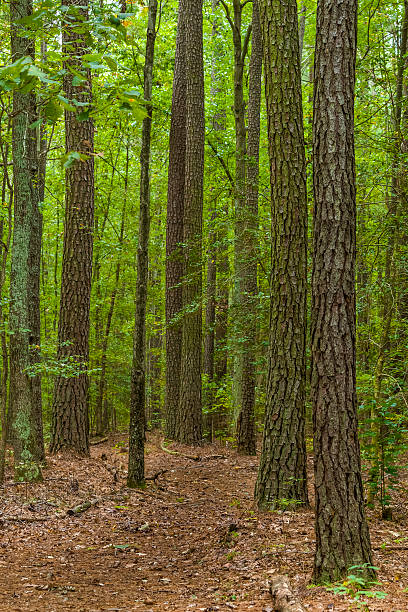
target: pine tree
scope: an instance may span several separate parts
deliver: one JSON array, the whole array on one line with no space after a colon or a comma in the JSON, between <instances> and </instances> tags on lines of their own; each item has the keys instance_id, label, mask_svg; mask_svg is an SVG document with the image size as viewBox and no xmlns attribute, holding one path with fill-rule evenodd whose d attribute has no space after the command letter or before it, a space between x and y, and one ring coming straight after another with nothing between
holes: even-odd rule
<instances>
[{"instance_id":1,"label":"pine tree","mask_svg":"<svg viewBox=\"0 0 408 612\"><path fill-rule=\"evenodd\" d=\"M185 173L186 125L186 88L185 25L186 13L183 5L184 0L180 0L179 5L173 84L172 107L169 143L168 189L167 200L166 237L166 397L165 401L166 425L166 433L168 437L175 438L179 401L182 334L180 320L180 315L183 305L182 289L183 269L183 259L181 249L183 241L184 189Z\"/></svg>"},{"instance_id":2,"label":"pine tree","mask_svg":"<svg viewBox=\"0 0 408 612\"><path fill-rule=\"evenodd\" d=\"M176 440L189 444L200 444L202 437L202 407L201 386L202 364L201 354L202 348L202 308L201 304L202 278L201 262L202 256L202 230L205 126L204 117L204 89L202 7L202 0L185 0L186 23L185 36L186 84L186 142L183 226L184 230L183 246L184 262L182 342L179 407L176 431Z\"/></svg>"},{"instance_id":3,"label":"pine tree","mask_svg":"<svg viewBox=\"0 0 408 612\"><path fill-rule=\"evenodd\" d=\"M52 426L50 452L55 453L63 449L71 449L83 455L89 454L89 432L88 399L89 383L87 371L89 354L90 302L92 275L94 208L94 159L93 155L94 127L92 118L79 119L77 110L65 110L65 141L67 158L65 180L65 219L58 338L58 360L76 364L79 371L68 378L58 374L55 383L52 410ZM63 51L65 55L64 95L70 102L74 99L82 104L91 104L91 72L82 66L81 57L88 52L86 35L84 26L88 18L88 0L67 0L63 28ZM73 84L75 71L84 74L85 78L80 84Z\"/></svg>"},{"instance_id":4,"label":"pine tree","mask_svg":"<svg viewBox=\"0 0 408 612\"><path fill-rule=\"evenodd\" d=\"M370 539L364 508L364 497L361 473L359 440L357 434L356 364L355 345L356 326L355 293L356 221L356 186L354 148L354 96L357 26L357 0L318 0L314 77L313 156L314 162L314 230L311 337L312 347L312 366L311 383L314 418L315 488L316 498L316 552L314 566L314 581L319 583L336 581L346 576L350 566L367 564L373 566ZM366 569L366 574L372 574L374 570Z\"/></svg>"},{"instance_id":5,"label":"pine tree","mask_svg":"<svg viewBox=\"0 0 408 612\"><path fill-rule=\"evenodd\" d=\"M264 52L272 208L272 255L270 320L265 425L261 458L255 494L259 507L278 507L290 499L294 504L307 502L305 434L306 320L306 258L307 234L306 180L299 51L299 44L296 0L283 3L277 0L261 1L261 24L265 43Z\"/></svg>"}]
</instances>

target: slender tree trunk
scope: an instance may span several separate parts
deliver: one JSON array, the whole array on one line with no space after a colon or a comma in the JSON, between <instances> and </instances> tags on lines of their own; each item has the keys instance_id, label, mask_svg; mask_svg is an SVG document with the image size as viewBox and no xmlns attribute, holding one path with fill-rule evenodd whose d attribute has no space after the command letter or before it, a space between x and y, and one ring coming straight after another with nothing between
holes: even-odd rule
<instances>
[{"instance_id":1,"label":"slender tree trunk","mask_svg":"<svg viewBox=\"0 0 408 612\"><path fill-rule=\"evenodd\" d=\"M8 426L7 410L8 402L8 390L9 360L6 331L5 326L5 316L1 298L0 303L0 338L2 358L2 365L0 383L0 404L1 426L2 430L1 434L0 449L0 485L3 483L5 470L5 456L7 440ZM13 186L7 170L7 165L9 157L9 144L2 140L1 145L1 150L3 165L3 173L1 194L2 202L7 202L6 195L8 190L7 223L7 232L4 236L4 218L0 222L0 235L3 248L0 271L0 297L3 298L3 293L6 276L6 270L12 235L13 192ZM7 132L10 133L10 120L7 127ZM2 114L0 111L0 124L1 126Z\"/></svg>"},{"instance_id":2,"label":"slender tree trunk","mask_svg":"<svg viewBox=\"0 0 408 612\"><path fill-rule=\"evenodd\" d=\"M156 32L157 0L149 0L146 50L144 72L144 98L147 103L147 115L143 121L142 131L140 194L139 235L137 257L137 274L135 323L133 343L133 357L131 377L130 417L129 432L129 455L127 485L131 487L139 487L144 485L144 457L145 411L146 400L145 387L146 351L146 312L148 281L148 251L150 220L150 161L152 110L152 81Z\"/></svg>"},{"instance_id":3,"label":"slender tree trunk","mask_svg":"<svg viewBox=\"0 0 408 612\"><path fill-rule=\"evenodd\" d=\"M204 89L202 7L202 0L185 0L186 24L185 49L186 59L186 151L184 199L184 272L183 295L184 314L182 324L182 348L181 361L179 411L176 430L176 440L188 444L200 444L202 436L201 376L202 372L201 354L202 350L202 227L205 125L204 120Z\"/></svg>"},{"instance_id":4,"label":"slender tree trunk","mask_svg":"<svg viewBox=\"0 0 408 612\"><path fill-rule=\"evenodd\" d=\"M383 384L385 376L385 369L391 346L392 326L396 311L397 280L398 270L397 252L400 241L400 218L404 203L404 197L401 178L407 172L401 161L401 146L403 142L402 132L404 128L403 123L403 96L404 74L406 70L406 56L408 48L408 1L405 0L401 34L397 64L396 85L392 118L392 140L393 138L391 177L391 193L387 201L388 213L387 217L388 225L386 252L383 278L381 283L382 289L379 302L379 319L381 323L381 328L373 382L375 402L372 406L371 421L373 449L373 460L370 476L371 485L369 489L368 501L372 502L378 483L381 491L381 466L384 462L383 452L387 428L380 410L383 400ZM380 495L383 517L390 511L384 504L383 495Z\"/></svg>"},{"instance_id":5,"label":"slender tree trunk","mask_svg":"<svg viewBox=\"0 0 408 612\"><path fill-rule=\"evenodd\" d=\"M246 320L246 327L242 330L243 344L240 411L237 424L237 445L239 454L256 455L255 414L254 416L255 402L256 372L255 366L256 356L257 304L257 263L258 229L258 190L259 168L260 113L261 97L262 55L262 37L260 23L258 0L253 0L252 29L252 48L249 69L248 118L248 128L245 206L241 213L244 218L242 222L241 253L244 264L241 270L241 308Z\"/></svg>"},{"instance_id":6,"label":"slender tree trunk","mask_svg":"<svg viewBox=\"0 0 408 612\"><path fill-rule=\"evenodd\" d=\"M218 430L224 428L226 423L226 408L223 404L222 398L226 395L222 392L227 374L227 345L228 323L229 278L228 232L229 220L228 216L229 202L233 190L229 189L229 191L215 202L214 207L216 218L216 229L213 234L214 245L209 254L208 276L215 279L214 296L215 306L212 325L214 330L210 341L214 350L212 384L219 391L217 399L217 409L212 411L209 427L212 435ZM212 39L213 44L212 71L212 93L217 108L212 123L213 133L216 139L217 145L223 148L225 144L226 116L225 103L226 82L223 67L223 61L225 54L225 42L219 26L218 16L219 0L213 0L212 5L213 18ZM218 183L218 175L214 169L214 183ZM214 402L214 391L210 399ZM215 265L215 273L210 267Z\"/></svg>"},{"instance_id":7,"label":"slender tree trunk","mask_svg":"<svg viewBox=\"0 0 408 612\"><path fill-rule=\"evenodd\" d=\"M106 433L109 428L109 413L106 409L108 405L105 401L107 383L106 379L107 357L109 339L114 311L118 292L121 267L121 256L123 245L127 203L127 195L129 171L129 140L127 140L126 149L126 156L124 186L124 200L122 210L118 244L119 248L119 253L115 268L114 284L109 301L109 306L104 331L102 328L102 321L100 325L98 346L100 350L100 362L99 364L101 369L98 384L95 412L96 416L96 434L99 435ZM104 230L108 215L106 210L102 226L102 233ZM112 187L113 185L113 175L112 177Z\"/></svg>"},{"instance_id":8,"label":"slender tree trunk","mask_svg":"<svg viewBox=\"0 0 408 612\"><path fill-rule=\"evenodd\" d=\"M234 266L235 270L233 305L235 313L235 325L234 334L236 339L235 348L233 396L238 408L238 430L240 428L242 405L243 350L241 339L246 331L246 317L243 306L243 292L242 281L246 263L244 241L246 206L245 208L246 148L245 103L244 96L244 77L245 59L247 54L251 30L251 26L248 27L244 40L242 40L242 15L243 7L240 0L233 0L233 20L227 15L232 31L234 52L234 106L235 138L235 172L234 197L235 219ZM253 423L253 414L243 416L245 422ZM250 437L254 439L254 433L250 432ZM242 437L238 431L238 438Z\"/></svg>"},{"instance_id":9,"label":"slender tree trunk","mask_svg":"<svg viewBox=\"0 0 408 612\"><path fill-rule=\"evenodd\" d=\"M162 364L162 358L161 358L163 346L162 337L162 315L160 305L157 301L157 297L161 289L161 272L160 268L161 262L157 262L156 266L151 276L151 288L152 292L151 311L153 326L149 340L148 384L149 390L149 405L146 411L146 420L150 421L153 429L159 428L162 416L161 408L162 396L162 384L161 380Z\"/></svg>"},{"instance_id":10,"label":"slender tree trunk","mask_svg":"<svg viewBox=\"0 0 408 612\"><path fill-rule=\"evenodd\" d=\"M38 191L39 168L36 131L30 127L37 119L36 98L33 92L25 93L16 90L13 95L12 143L13 159L14 201L14 220L10 286L10 409L16 474L20 478L31 480L42 477L39 464L44 458L42 428L41 397L38 397L38 385L30 376L28 370L36 360L39 350L39 289L41 245L40 218ZM28 17L32 14L32 0L13 0L10 5L12 62L29 54L34 60L34 41L19 32L19 20Z\"/></svg>"},{"instance_id":11,"label":"slender tree trunk","mask_svg":"<svg viewBox=\"0 0 408 612\"><path fill-rule=\"evenodd\" d=\"M186 134L186 82L185 27L186 14L184 8L184 0L179 0L178 21L173 86L172 108L169 147L168 187L166 232L166 400L166 436L175 439L179 400L182 334L180 320L183 303L182 290L183 268L183 259L181 247L184 233L183 226Z\"/></svg>"},{"instance_id":12,"label":"slender tree trunk","mask_svg":"<svg viewBox=\"0 0 408 612\"><path fill-rule=\"evenodd\" d=\"M299 47L300 63L302 60L304 42L304 39L306 23L306 6L302 0L299 13L300 14L299 21Z\"/></svg>"},{"instance_id":13,"label":"slender tree trunk","mask_svg":"<svg viewBox=\"0 0 408 612\"><path fill-rule=\"evenodd\" d=\"M94 161L93 154L94 128L92 119L78 120L76 111L65 111L66 145L67 154L74 152L82 156L82 160L72 159L66 171L66 187L64 241L58 333L58 360L67 360L76 363L80 373L68 378L58 374L55 382L52 412L52 426L50 452L56 453L63 449L71 449L82 455L89 455L89 424L88 405L89 383L87 371L89 355L90 305L92 270L94 212ZM64 89L65 96L70 100L74 98L80 102L91 104L91 75L88 69L86 82L73 87L73 74L70 69L84 71L80 59L88 50L83 24L87 19L88 0L66 0L67 11L63 29L63 49L66 56L65 62Z\"/></svg>"},{"instance_id":14,"label":"slender tree trunk","mask_svg":"<svg viewBox=\"0 0 408 612\"><path fill-rule=\"evenodd\" d=\"M216 233L214 227L216 220L216 210L212 211L210 222L209 240L207 262L207 278L206 299L205 330L203 360L203 373L206 377L206 383L205 406L207 413L206 424L209 429L210 437L212 441L212 412L214 397L214 378L215 324L216 296L216 259L217 251L215 246L216 238Z\"/></svg>"},{"instance_id":15,"label":"slender tree trunk","mask_svg":"<svg viewBox=\"0 0 408 612\"><path fill-rule=\"evenodd\" d=\"M206 410L204 424L204 429L208 431L209 439L213 440L214 422L213 404L214 400L215 331L216 305L217 281L217 233L216 229L217 213L217 196L216 187L210 187L211 199L211 208L209 228L207 259L207 277L204 345L203 358L203 373L206 378L206 388L203 402ZM218 107L220 94L224 96L222 70L220 70L220 60L222 55L223 41L220 35L217 11L219 0L212 0L212 36L211 98L216 109L211 121L212 127L215 137L219 137L219 133L225 131L225 109ZM211 185L217 185L217 168L213 168L211 172Z\"/></svg>"},{"instance_id":16,"label":"slender tree trunk","mask_svg":"<svg viewBox=\"0 0 408 612\"><path fill-rule=\"evenodd\" d=\"M370 539L364 508L364 497L361 474L360 451L357 433L357 411L355 369L355 285L356 199L354 147L354 98L357 16L357 0L318 0L314 79L315 79L313 133L314 183L315 202L311 340L312 344L312 401L314 412L315 489L316 497L316 551L314 567L314 581L318 583L335 581L346 577L349 566L366 564L373 566ZM373 570L367 567L366 574L373 575Z\"/></svg>"}]
</instances>

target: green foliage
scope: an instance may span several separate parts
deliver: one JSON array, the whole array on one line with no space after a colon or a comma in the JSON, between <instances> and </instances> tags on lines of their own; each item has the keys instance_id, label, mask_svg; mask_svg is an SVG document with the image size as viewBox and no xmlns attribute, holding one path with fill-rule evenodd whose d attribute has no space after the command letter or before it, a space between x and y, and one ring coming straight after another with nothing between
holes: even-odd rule
<instances>
[{"instance_id":1,"label":"green foliage","mask_svg":"<svg viewBox=\"0 0 408 612\"><path fill-rule=\"evenodd\" d=\"M408 448L406 408L396 394L391 394L393 389L389 388L384 392L385 397L378 407L374 398L370 398L360 405L360 412L363 414L368 412L370 416L365 418L360 436L362 441L362 456L369 466L367 483L370 493L370 499L377 498L381 506L384 518L386 514L386 509L390 504L392 492L397 484L400 471L405 466L402 460Z\"/></svg>"},{"instance_id":2,"label":"green foliage","mask_svg":"<svg viewBox=\"0 0 408 612\"><path fill-rule=\"evenodd\" d=\"M385 598L387 594L383 591L376 590L374 587L381 586L381 582L367 578L367 570L372 570L376 571L378 568L367 564L351 566L348 571L349 573L344 581L333 586L327 586L326 589L337 595L342 595L350 597L361 605L365 605L364 599L377 599L381 600Z\"/></svg>"}]
</instances>

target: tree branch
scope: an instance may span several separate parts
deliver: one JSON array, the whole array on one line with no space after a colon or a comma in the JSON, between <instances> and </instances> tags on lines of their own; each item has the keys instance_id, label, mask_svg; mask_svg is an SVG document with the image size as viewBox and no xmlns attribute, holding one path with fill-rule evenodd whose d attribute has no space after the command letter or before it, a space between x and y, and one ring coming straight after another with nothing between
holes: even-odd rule
<instances>
[{"instance_id":1,"label":"tree branch","mask_svg":"<svg viewBox=\"0 0 408 612\"><path fill-rule=\"evenodd\" d=\"M244 62L246 55L247 55L249 42L251 35L252 29L252 25L249 25L246 33L244 41L242 50L241 57L242 62Z\"/></svg>"}]
</instances>

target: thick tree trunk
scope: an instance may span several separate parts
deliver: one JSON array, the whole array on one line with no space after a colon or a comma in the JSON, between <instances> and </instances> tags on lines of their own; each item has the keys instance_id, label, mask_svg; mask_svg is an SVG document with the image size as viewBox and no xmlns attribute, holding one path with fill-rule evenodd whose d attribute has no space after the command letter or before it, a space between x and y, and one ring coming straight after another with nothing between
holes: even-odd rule
<instances>
[{"instance_id":1,"label":"thick tree trunk","mask_svg":"<svg viewBox=\"0 0 408 612\"><path fill-rule=\"evenodd\" d=\"M186 68L185 45L185 27L186 14L184 8L183 0L179 0L178 20L173 85L172 110L170 130L166 235L166 397L165 401L166 425L166 435L171 438L175 438L179 401L182 334L180 319L183 306L182 288L183 270L183 258L181 246L183 242L184 189L185 173L186 125Z\"/></svg>"},{"instance_id":2,"label":"thick tree trunk","mask_svg":"<svg viewBox=\"0 0 408 612\"><path fill-rule=\"evenodd\" d=\"M314 414L315 487L316 499L316 551L314 569L314 582L321 583L342 579L351 565L373 565L369 533L365 514L357 424L355 353L355 286L356 200L354 146L354 97L357 15L357 0L318 0L314 79L315 83L314 97L313 142L315 211L314 218L314 243L312 289L312 378L311 383ZM372 576L373 570L367 568L366 573Z\"/></svg>"},{"instance_id":3,"label":"thick tree trunk","mask_svg":"<svg viewBox=\"0 0 408 612\"><path fill-rule=\"evenodd\" d=\"M261 1L261 14L264 50L272 209L272 250L270 324L265 425L261 458L255 495L259 506L269 508L307 503L305 429L306 332L307 242L306 169L304 146L297 12L296 0L283 3L277 0Z\"/></svg>"},{"instance_id":4,"label":"thick tree trunk","mask_svg":"<svg viewBox=\"0 0 408 612\"><path fill-rule=\"evenodd\" d=\"M142 136L142 144L140 158L141 169L140 188L139 235L137 257L137 281L135 303L135 324L133 342L133 357L131 377L128 472L127 483L128 487L139 487L144 485L144 447L145 425L145 407L146 403L145 390L146 348L146 313L148 282L148 251L150 220L150 158L152 115L152 81L156 32L157 0L149 0L147 35L144 72L144 98L147 103L147 116L143 119Z\"/></svg>"},{"instance_id":5,"label":"thick tree trunk","mask_svg":"<svg viewBox=\"0 0 408 612\"><path fill-rule=\"evenodd\" d=\"M81 160L73 159L71 164L66 170L66 188L64 240L58 333L58 360L74 362L80 373L67 377L56 375L52 411L52 426L50 452L55 453L63 449L71 449L82 455L89 455L89 429L88 400L89 382L87 373L89 354L90 306L92 267L94 213L94 161L93 154L94 128L92 119L78 120L76 111L65 111L66 151L68 155L73 152L81 154ZM70 69L84 71L80 58L88 51L85 33L77 28L87 17L88 0L67 0L66 20L63 25L63 49L66 55L64 82L64 94L70 100L74 98L82 103L91 103L91 76L88 70L86 82L78 86L72 84L74 76Z\"/></svg>"},{"instance_id":6,"label":"thick tree trunk","mask_svg":"<svg viewBox=\"0 0 408 612\"><path fill-rule=\"evenodd\" d=\"M19 477L30 480L41 477L40 463L44 458L42 430L41 389L38 376L31 378L28 369L38 361L40 324L39 295L41 245L41 215L38 205L39 199L38 184L40 171L37 147L37 132L29 126L37 120L36 98L34 92L26 93L14 91L13 98L12 141L14 189L14 220L10 286L10 415L16 472ZM29 17L32 13L32 0L15 0L10 3L12 61L28 55L34 59L34 41L19 32L18 20Z\"/></svg>"},{"instance_id":7,"label":"thick tree trunk","mask_svg":"<svg viewBox=\"0 0 408 612\"><path fill-rule=\"evenodd\" d=\"M259 11L258 0L253 0L252 29L252 47L249 68L248 119L246 185L245 204L241 213L243 217L242 223L241 252L243 260L243 266L241 270L241 308L246 321L245 327L242 331L243 343L242 368L240 410L237 425L237 445L239 454L256 455L256 440L254 419L256 375L255 366L256 357L257 299L258 202L259 156L260 122L262 61L262 38Z\"/></svg>"},{"instance_id":8,"label":"thick tree trunk","mask_svg":"<svg viewBox=\"0 0 408 612\"><path fill-rule=\"evenodd\" d=\"M204 91L202 6L202 0L185 0L186 22L185 50L186 58L186 109L187 113L184 202L184 264L182 342L181 369L179 408L176 431L176 440L188 444L200 444L202 439L202 418L201 389L202 361L201 357L202 347L202 227L203 201L204 151L205 126L204 119Z\"/></svg>"}]
</instances>

